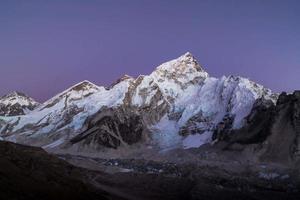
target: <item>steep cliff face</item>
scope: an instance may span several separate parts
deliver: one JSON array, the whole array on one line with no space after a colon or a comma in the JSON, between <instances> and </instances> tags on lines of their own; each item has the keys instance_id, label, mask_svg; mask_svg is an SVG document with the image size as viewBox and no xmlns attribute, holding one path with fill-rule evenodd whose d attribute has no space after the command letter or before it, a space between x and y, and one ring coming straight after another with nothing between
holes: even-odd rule
<instances>
[{"instance_id":1,"label":"steep cliff face","mask_svg":"<svg viewBox=\"0 0 300 200\"><path fill-rule=\"evenodd\" d=\"M280 163L286 165L300 165L299 158L300 142L299 138L300 132L300 91L296 91L291 94L281 93L276 104L270 101L263 99L258 99L254 105L252 111L247 117L244 126L240 129L234 130L225 128L226 126L220 126L214 133L213 139L217 141L224 141L228 143L226 149L231 149L236 144L240 144L244 147L240 149L246 149L250 146L256 145L252 152L254 157L261 161Z\"/></svg>"},{"instance_id":2,"label":"steep cliff face","mask_svg":"<svg viewBox=\"0 0 300 200\"><path fill-rule=\"evenodd\" d=\"M293 163L300 164L300 101L300 91L297 91L291 94L282 93L279 97L275 110L275 114L273 118L273 122L271 126L270 136L266 140L263 145L263 147L260 158L263 160L279 162L287 164L288 163Z\"/></svg>"},{"instance_id":3,"label":"steep cliff face","mask_svg":"<svg viewBox=\"0 0 300 200\"><path fill-rule=\"evenodd\" d=\"M83 132L76 136L70 140L70 144L76 146L80 149L85 147L89 148L100 149L104 147L116 148L122 145L126 147L126 146L134 144L142 141L142 139L146 137L145 132L146 134L147 129L142 119L142 117L131 110L126 110L122 108L103 108L88 119L84 125Z\"/></svg>"},{"instance_id":4,"label":"steep cliff face","mask_svg":"<svg viewBox=\"0 0 300 200\"><path fill-rule=\"evenodd\" d=\"M259 143L265 141L267 137L268 137L270 133L270 129L275 113L275 106L274 102L262 98L256 100L253 106L249 115L245 119L245 123L242 128L235 130L232 129L233 119L229 116L222 120L218 125L214 132L213 136L213 140L220 141L226 141L230 143L251 144Z\"/></svg>"}]
</instances>

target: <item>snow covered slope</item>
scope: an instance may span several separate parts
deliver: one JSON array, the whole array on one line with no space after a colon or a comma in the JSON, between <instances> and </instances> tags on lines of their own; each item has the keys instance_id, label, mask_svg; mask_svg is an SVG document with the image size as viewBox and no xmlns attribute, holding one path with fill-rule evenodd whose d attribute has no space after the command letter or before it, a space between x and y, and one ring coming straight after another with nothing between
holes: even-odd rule
<instances>
[{"instance_id":1,"label":"snow covered slope","mask_svg":"<svg viewBox=\"0 0 300 200\"><path fill-rule=\"evenodd\" d=\"M23 115L28 113L38 106L38 103L34 100L26 95L22 93L18 92L15 91L0 98L0 115L3 116L8 116Z\"/></svg>"},{"instance_id":2,"label":"snow covered slope","mask_svg":"<svg viewBox=\"0 0 300 200\"><path fill-rule=\"evenodd\" d=\"M232 128L238 128L243 125L245 117L249 114L256 99L263 98L276 101L276 96L268 89L245 78L232 76L217 78L210 77L200 64L196 60L191 53L186 53L178 58L165 63L159 66L149 75L139 77L135 79L126 75L107 88L97 86L87 81L82 82L57 95L39 106L33 111L24 116L0 118L0 132L3 139L29 144L53 148L80 144L86 147L90 145L97 148L101 146L112 146L116 148L120 145L126 146L126 141L132 141L129 137L135 137L135 142L144 142L155 145L165 149L181 147L187 148L211 142L212 138L212 133L218 124L228 118L232 119ZM132 124L129 119L138 119L137 124ZM133 132L138 128L139 132L138 136ZM107 141L111 141L109 145L105 145ZM125 114L130 112L130 117ZM193 141L189 147L189 141Z\"/></svg>"},{"instance_id":3,"label":"snow covered slope","mask_svg":"<svg viewBox=\"0 0 300 200\"><path fill-rule=\"evenodd\" d=\"M92 83L87 81L81 82L59 94L42 104L29 114L21 117L10 117L0 118L4 121L8 122L8 126L2 126L1 130L2 135L6 135L7 139L13 141L25 143L29 143L33 142L33 144L38 145L62 138L71 138L82 126L87 117L95 113L103 106L114 106L122 103L122 99L124 96L128 87L129 80L115 85L114 87L108 90L103 87L99 87ZM28 138L31 142L26 142ZM17 140L19 136L21 141Z\"/></svg>"}]
</instances>

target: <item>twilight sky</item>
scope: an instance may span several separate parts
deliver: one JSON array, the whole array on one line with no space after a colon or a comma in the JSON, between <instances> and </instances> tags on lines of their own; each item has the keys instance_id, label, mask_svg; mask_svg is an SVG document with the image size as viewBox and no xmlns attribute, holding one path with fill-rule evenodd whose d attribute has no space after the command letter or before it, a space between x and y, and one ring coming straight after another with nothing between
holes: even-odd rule
<instances>
[{"instance_id":1,"label":"twilight sky","mask_svg":"<svg viewBox=\"0 0 300 200\"><path fill-rule=\"evenodd\" d=\"M23 91L39 101L43 101L77 82L87 79L99 85L108 85L124 74L135 76L142 74L149 74L159 64L179 56L187 51L191 52L204 67L210 75L218 77L232 74L247 77L276 91L300 89L300 0L181 0L47 0L7 0L0 2L0 96L12 90Z\"/></svg>"}]
</instances>

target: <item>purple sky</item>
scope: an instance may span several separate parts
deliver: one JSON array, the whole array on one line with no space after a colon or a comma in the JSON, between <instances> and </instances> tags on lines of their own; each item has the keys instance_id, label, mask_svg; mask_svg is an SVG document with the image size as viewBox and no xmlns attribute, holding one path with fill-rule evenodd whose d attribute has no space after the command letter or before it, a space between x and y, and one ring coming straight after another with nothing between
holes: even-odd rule
<instances>
[{"instance_id":1,"label":"purple sky","mask_svg":"<svg viewBox=\"0 0 300 200\"><path fill-rule=\"evenodd\" d=\"M108 85L125 73L134 76L141 74L149 74L158 65L163 62L175 58L189 50L205 68L210 75L218 77L231 74L245 76L276 91L300 89L300 0L274 0L197 0L193 1L157 0L65 0L33 1L29 0L9 1L0 1L0 96L12 90L22 91L42 102L57 93L82 80L87 79L99 85Z\"/></svg>"}]
</instances>

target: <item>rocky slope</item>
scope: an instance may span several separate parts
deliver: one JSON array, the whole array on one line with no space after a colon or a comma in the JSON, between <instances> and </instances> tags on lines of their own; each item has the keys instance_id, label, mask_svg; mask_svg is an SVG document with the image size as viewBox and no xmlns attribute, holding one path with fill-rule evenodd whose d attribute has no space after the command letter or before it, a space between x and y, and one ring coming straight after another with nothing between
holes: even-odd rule
<instances>
[{"instance_id":1,"label":"rocky slope","mask_svg":"<svg viewBox=\"0 0 300 200\"><path fill-rule=\"evenodd\" d=\"M299 199L299 170L288 169L279 171L268 167L244 165L232 162L223 163L191 162L183 163L161 162L145 160L125 159L104 159L67 155L59 155L63 160L47 153L40 148L26 146L5 142L0 142L0 170L1 178L0 199L22 199L26 200L45 199L85 199L98 200L102 199L119 200L123 199L134 200L138 199L153 200L161 199L174 200L186 199L193 200L245 199L252 200L274 199L279 200L284 199L295 200ZM66 162L67 161L82 167L76 167Z\"/></svg>"},{"instance_id":2,"label":"rocky slope","mask_svg":"<svg viewBox=\"0 0 300 200\"><path fill-rule=\"evenodd\" d=\"M98 149L102 146L115 148L127 146L139 143L157 147L161 149L186 148L196 147L212 141L213 132L218 124L228 118L232 121L231 128L236 129L242 127L245 121L245 117L249 114L256 99L261 98L275 102L277 97L268 89L245 78L232 76L217 78L211 77L189 52L178 58L160 65L149 75L136 78L125 76L118 80L108 88L96 86L88 81L84 81L68 89L42 104L26 115L22 116L0 117L0 134L6 140L49 148L71 148L75 145L77 150L90 146L94 149Z\"/></svg>"},{"instance_id":3,"label":"rocky slope","mask_svg":"<svg viewBox=\"0 0 300 200\"><path fill-rule=\"evenodd\" d=\"M45 151L39 148L20 145L7 142L0 141L0 165L1 163L0 172L1 176L0 181L1 186L0 191L0 199L23 199L38 200L42 199L46 200L55 199L72 199L77 200L82 199L91 199L95 200L106 199L119 199L108 193L94 187L89 184L84 183L84 174L88 173L87 171L73 166L64 161L46 153Z\"/></svg>"},{"instance_id":4,"label":"rocky slope","mask_svg":"<svg viewBox=\"0 0 300 200\"><path fill-rule=\"evenodd\" d=\"M225 144L224 150L232 150L240 152L247 152L247 157L254 162L276 163L284 166L299 167L300 161L299 153L300 147L299 139L300 131L300 91L295 91L293 94L281 93L276 104L272 102L262 99L258 99L254 105L252 111L246 118L246 122L242 128L234 130L232 129L227 129L226 126L230 126L230 124L223 123L214 133L213 138L217 141Z\"/></svg>"},{"instance_id":5,"label":"rocky slope","mask_svg":"<svg viewBox=\"0 0 300 200\"><path fill-rule=\"evenodd\" d=\"M84 126L87 129L78 135L71 139L70 143L71 145L88 146L88 148L93 148L98 149L102 147L115 148L119 147L120 145L127 146L142 141L142 138L146 136L145 130L147 129L145 124L143 122L141 116L129 110L121 110L120 107L117 111L112 108L103 108L89 118Z\"/></svg>"}]
</instances>

